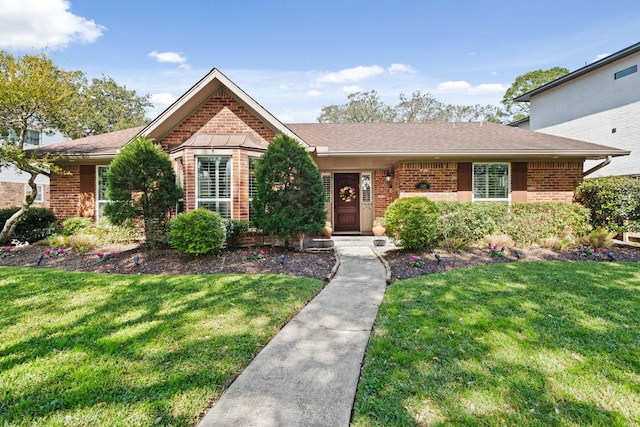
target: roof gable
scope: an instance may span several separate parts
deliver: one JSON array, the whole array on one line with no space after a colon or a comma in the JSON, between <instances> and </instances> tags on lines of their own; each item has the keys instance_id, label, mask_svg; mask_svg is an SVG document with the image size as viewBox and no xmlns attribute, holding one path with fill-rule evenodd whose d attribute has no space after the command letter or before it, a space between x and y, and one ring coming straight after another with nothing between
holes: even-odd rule
<instances>
[{"instance_id":1,"label":"roof gable","mask_svg":"<svg viewBox=\"0 0 640 427\"><path fill-rule=\"evenodd\" d=\"M187 91L140 132L143 135L159 140L166 136L173 129L205 103L218 91L222 88L249 111L260 119L276 133L281 133L297 139L306 149L310 146L294 133L218 70L214 68L198 82Z\"/></svg>"}]
</instances>

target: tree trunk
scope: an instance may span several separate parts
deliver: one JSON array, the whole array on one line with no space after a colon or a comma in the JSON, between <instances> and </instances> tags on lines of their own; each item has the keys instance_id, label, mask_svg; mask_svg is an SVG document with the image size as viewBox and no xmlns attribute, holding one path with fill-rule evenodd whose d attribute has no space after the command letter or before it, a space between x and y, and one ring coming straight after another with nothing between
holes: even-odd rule
<instances>
[{"instance_id":1,"label":"tree trunk","mask_svg":"<svg viewBox=\"0 0 640 427\"><path fill-rule=\"evenodd\" d=\"M31 189L31 192L25 195L25 199L20 209L6 221L2 230L0 233L0 242L9 242L15 233L16 227L19 221L28 211L37 196L37 184L34 182L39 173L34 172L30 172L30 177L28 183Z\"/></svg>"}]
</instances>

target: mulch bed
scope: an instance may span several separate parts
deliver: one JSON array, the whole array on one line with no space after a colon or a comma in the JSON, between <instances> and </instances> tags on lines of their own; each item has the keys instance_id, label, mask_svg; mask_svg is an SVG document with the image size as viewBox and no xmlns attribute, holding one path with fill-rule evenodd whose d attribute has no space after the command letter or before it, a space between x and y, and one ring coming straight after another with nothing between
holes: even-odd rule
<instances>
[{"instance_id":1,"label":"mulch bed","mask_svg":"<svg viewBox=\"0 0 640 427\"><path fill-rule=\"evenodd\" d=\"M53 256L45 256L38 267L36 262L38 257L48 248L37 244L12 249L11 255L0 259L0 266L28 266L42 268L53 268L74 271L127 274L202 274L231 273L264 274L269 273L312 278L324 280L334 267L336 260L333 251L300 252L279 247L268 247L226 250L219 254L194 257L181 254L170 249L161 249L154 251L146 251L138 244L100 246L85 253L80 253L72 249L65 249L65 256L54 255L58 251L52 250ZM247 255L264 253L264 258L255 260L243 259L245 250ZM112 254L116 254L107 261L99 261L97 254ZM134 261L134 257L138 257L138 266ZM284 262L281 262L281 255L284 255Z\"/></svg>"},{"instance_id":2,"label":"mulch bed","mask_svg":"<svg viewBox=\"0 0 640 427\"><path fill-rule=\"evenodd\" d=\"M610 249L603 249L598 256L592 255L584 256L576 250L555 250L539 247L534 247L522 250L519 259L514 252L507 249L502 257L492 257L488 248L484 246L473 246L456 253L451 253L444 251L411 251L393 250L385 252L384 257L390 266L391 272L391 280L394 281L411 278L423 275L484 265L509 262L548 261L558 260L565 261L578 261L611 262L607 254L611 252L616 261L633 262L640 262L640 247L616 246ZM410 264L413 256L420 256L425 265L416 268ZM441 257L440 263L435 256L437 252Z\"/></svg>"},{"instance_id":3,"label":"mulch bed","mask_svg":"<svg viewBox=\"0 0 640 427\"><path fill-rule=\"evenodd\" d=\"M226 250L219 254L196 257L187 256L168 249L160 249L154 252L147 252L137 244L101 246L83 254L68 248L65 256L45 256L38 267L35 260L48 248L37 244L12 249L10 257L0 257L0 266L25 266L89 272L129 274L197 274L234 273L253 274L270 273L326 280L336 265L336 258L333 251L300 252L279 247L268 247ZM640 262L640 247L616 246L601 253L599 257L593 255L583 256L575 250L560 251L537 247L522 250L520 259L511 251L507 249L503 257L492 257L487 247L473 246L456 253L447 252L388 250L382 256L390 266L392 282L428 274L497 263L558 260L577 261L610 262L607 253L611 251L616 261ZM264 258L257 260L244 259L243 252L247 251L249 255L264 250ZM410 264L412 256L420 256L425 265L416 268ZM105 254L115 252L114 258L102 262L98 261L98 253ZM139 265L135 265L133 257L138 257ZM435 256L437 252L442 259L439 263ZM281 255L286 256L281 264Z\"/></svg>"}]
</instances>

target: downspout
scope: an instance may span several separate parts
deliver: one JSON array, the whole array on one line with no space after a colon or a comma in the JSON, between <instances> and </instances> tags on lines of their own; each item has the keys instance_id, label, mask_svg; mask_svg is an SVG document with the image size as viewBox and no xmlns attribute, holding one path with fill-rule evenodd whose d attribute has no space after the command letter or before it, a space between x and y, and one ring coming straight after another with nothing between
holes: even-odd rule
<instances>
[{"instance_id":1,"label":"downspout","mask_svg":"<svg viewBox=\"0 0 640 427\"><path fill-rule=\"evenodd\" d=\"M611 163L612 157L608 154L603 162L584 172L583 171L582 177L584 178L589 175L603 168L609 164Z\"/></svg>"}]
</instances>

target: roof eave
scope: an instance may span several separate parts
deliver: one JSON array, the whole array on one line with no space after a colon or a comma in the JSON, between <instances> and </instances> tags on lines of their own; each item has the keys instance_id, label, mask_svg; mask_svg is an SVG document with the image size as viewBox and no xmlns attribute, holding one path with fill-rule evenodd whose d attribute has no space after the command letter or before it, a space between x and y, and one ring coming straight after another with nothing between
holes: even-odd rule
<instances>
[{"instance_id":1,"label":"roof eave","mask_svg":"<svg viewBox=\"0 0 640 427\"><path fill-rule=\"evenodd\" d=\"M629 155L630 151L617 150L613 152L593 151L536 151L532 150L514 151L495 150L495 151L431 152L382 151L378 152L338 151L318 152L316 157L361 157L365 156L374 157L382 157L423 158L427 157L434 158L492 158L557 158L572 159L581 158L595 160L606 158L607 156L616 157Z\"/></svg>"},{"instance_id":2,"label":"roof eave","mask_svg":"<svg viewBox=\"0 0 640 427\"><path fill-rule=\"evenodd\" d=\"M604 66L614 62L620 59L640 51L640 42L639 42L597 61L580 68L555 80L526 93L514 98L514 102L530 102L531 97L540 93L558 86Z\"/></svg>"}]
</instances>

